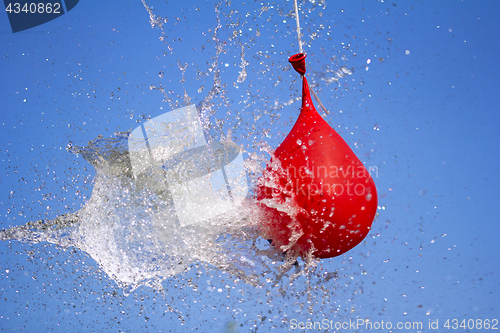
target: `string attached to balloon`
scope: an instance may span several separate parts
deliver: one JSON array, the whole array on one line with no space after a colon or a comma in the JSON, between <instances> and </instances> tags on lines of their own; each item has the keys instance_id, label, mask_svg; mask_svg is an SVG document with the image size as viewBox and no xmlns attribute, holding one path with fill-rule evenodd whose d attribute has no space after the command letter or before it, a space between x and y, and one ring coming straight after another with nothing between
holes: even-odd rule
<instances>
[{"instance_id":1,"label":"string attached to balloon","mask_svg":"<svg viewBox=\"0 0 500 333\"><path fill-rule=\"evenodd\" d=\"M299 53L303 53L301 37L300 23L299 21L298 2L297 0L294 0L295 15L296 21L296 29L298 37Z\"/></svg>"},{"instance_id":2,"label":"string attached to balloon","mask_svg":"<svg viewBox=\"0 0 500 333\"><path fill-rule=\"evenodd\" d=\"M302 105L299 117L288 135L275 151L258 182L256 194L264 218L260 228L264 237L270 240L274 247L293 256L328 258L338 256L352 249L364 239L371 228L377 209L377 194L374 182L369 172L342 138L317 112L312 102L311 93L315 96L318 104L322 105L314 92L310 89L306 77L305 53L301 53L289 57L289 61L302 78ZM295 4L299 49L302 50L297 0Z\"/></svg>"},{"instance_id":3,"label":"string attached to balloon","mask_svg":"<svg viewBox=\"0 0 500 333\"><path fill-rule=\"evenodd\" d=\"M301 33L299 17L298 1L294 0L294 4L296 21L296 29L298 38L299 50L299 54L302 54L303 52L302 44ZM323 105L321 101L313 89L310 86L310 91L318 104L325 113L329 115L330 114L327 108Z\"/></svg>"}]
</instances>

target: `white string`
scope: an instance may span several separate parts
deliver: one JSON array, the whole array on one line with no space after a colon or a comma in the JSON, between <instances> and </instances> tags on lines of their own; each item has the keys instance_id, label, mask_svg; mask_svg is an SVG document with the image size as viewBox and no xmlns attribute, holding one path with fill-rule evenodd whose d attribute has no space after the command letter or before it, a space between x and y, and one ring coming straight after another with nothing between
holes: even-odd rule
<instances>
[{"instance_id":1,"label":"white string","mask_svg":"<svg viewBox=\"0 0 500 333\"><path fill-rule=\"evenodd\" d=\"M295 14L297 30L298 41L299 47L299 53L303 53L301 37L299 18L298 5L298 1L296 0L294 0Z\"/></svg>"},{"instance_id":2,"label":"white string","mask_svg":"<svg viewBox=\"0 0 500 333\"><path fill-rule=\"evenodd\" d=\"M310 91L313 95L313 96L318 104L322 109L325 113L329 115L330 114L328 110L326 108L322 103L319 98L314 91L310 85L309 87Z\"/></svg>"},{"instance_id":3,"label":"white string","mask_svg":"<svg viewBox=\"0 0 500 333\"><path fill-rule=\"evenodd\" d=\"M294 0L295 13L297 30L298 41L300 53L303 53L302 45L299 19L298 4L298 0ZM316 101L323 111L327 114L329 114L329 112L326 108L322 103L319 98L314 91L310 85L309 89Z\"/></svg>"}]
</instances>

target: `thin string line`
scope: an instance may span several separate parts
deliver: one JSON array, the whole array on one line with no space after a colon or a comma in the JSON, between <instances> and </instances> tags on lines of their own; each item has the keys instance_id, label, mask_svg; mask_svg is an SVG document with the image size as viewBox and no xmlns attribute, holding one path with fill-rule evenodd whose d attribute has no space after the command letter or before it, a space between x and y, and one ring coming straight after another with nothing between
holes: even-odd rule
<instances>
[{"instance_id":1,"label":"thin string line","mask_svg":"<svg viewBox=\"0 0 500 333\"><path fill-rule=\"evenodd\" d=\"M299 53L303 53L301 37L301 32L299 18L298 5L298 1L296 0L294 0L295 13L296 23L296 30L297 32L299 49Z\"/></svg>"},{"instance_id":2,"label":"thin string line","mask_svg":"<svg viewBox=\"0 0 500 333\"><path fill-rule=\"evenodd\" d=\"M299 18L298 4L298 0L294 0L295 14L297 30L299 49L300 53L303 53L302 43L301 36L301 32ZM326 114L330 114L328 110L326 108L322 103L319 98L314 91L310 85L309 89L317 103Z\"/></svg>"},{"instance_id":3,"label":"thin string line","mask_svg":"<svg viewBox=\"0 0 500 333\"><path fill-rule=\"evenodd\" d=\"M310 85L309 87L310 91L313 95L313 96L318 104L325 113L329 115L330 113L322 103L319 98L314 91Z\"/></svg>"}]
</instances>

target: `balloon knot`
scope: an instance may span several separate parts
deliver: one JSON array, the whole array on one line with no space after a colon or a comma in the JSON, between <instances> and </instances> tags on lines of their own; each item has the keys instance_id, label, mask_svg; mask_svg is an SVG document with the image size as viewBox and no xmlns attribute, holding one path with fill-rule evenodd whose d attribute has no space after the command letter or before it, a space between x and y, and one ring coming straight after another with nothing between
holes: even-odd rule
<instances>
[{"instance_id":1,"label":"balloon knot","mask_svg":"<svg viewBox=\"0 0 500 333\"><path fill-rule=\"evenodd\" d=\"M295 70L301 75L305 75L306 71L305 61L306 55L307 54L301 53L293 55L289 59L289 61L292 65Z\"/></svg>"}]
</instances>

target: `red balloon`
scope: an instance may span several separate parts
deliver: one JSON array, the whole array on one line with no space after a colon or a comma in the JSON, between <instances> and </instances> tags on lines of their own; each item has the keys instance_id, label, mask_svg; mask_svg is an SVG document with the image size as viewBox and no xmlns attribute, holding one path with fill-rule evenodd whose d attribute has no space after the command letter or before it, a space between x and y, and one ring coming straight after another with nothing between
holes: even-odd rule
<instances>
[{"instance_id":1,"label":"red balloon","mask_svg":"<svg viewBox=\"0 0 500 333\"><path fill-rule=\"evenodd\" d=\"M256 190L257 199L261 207L264 221L261 226L263 236L270 240L275 247L280 248L283 252L288 251L298 256L305 256L309 253L318 258L328 258L340 255L350 250L362 241L370 230L377 208L377 194L374 182L368 171L343 139L317 112L312 102L307 81L303 75L302 92L302 107L299 117L289 134L275 152L263 173ZM290 61L295 69L301 74L305 74L305 54L291 56Z\"/></svg>"}]
</instances>

